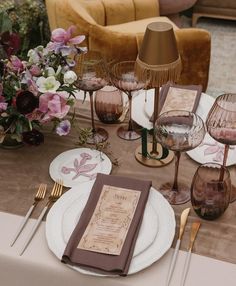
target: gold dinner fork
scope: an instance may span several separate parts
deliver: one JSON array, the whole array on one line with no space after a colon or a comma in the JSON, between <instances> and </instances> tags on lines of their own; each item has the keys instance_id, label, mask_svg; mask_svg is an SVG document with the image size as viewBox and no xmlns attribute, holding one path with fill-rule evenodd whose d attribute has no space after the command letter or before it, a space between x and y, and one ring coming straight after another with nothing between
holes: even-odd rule
<instances>
[{"instance_id":1,"label":"gold dinner fork","mask_svg":"<svg viewBox=\"0 0 236 286\"><path fill-rule=\"evenodd\" d=\"M20 255L22 255L33 237L43 218L48 209L50 204L54 202L62 195L63 185L63 181L61 180L57 180L54 184L53 188L46 204L40 215L34 225L32 229L21 250Z\"/></svg>"},{"instance_id":2,"label":"gold dinner fork","mask_svg":"<svg viewBox=\"0 0 236 286\"><path fill-rule=\"evenodd\" d=\"M31 214L33 210L38 203L40 201L44 199L46 193L47 185L45 184L40 184L40 185L36 194L34 198L34 201L32 205L25 216L21 222L21 223L18 228L11 242L10 246L14 246L13 245L17 239L23 229Z\"/></svg>"}]
</instances>

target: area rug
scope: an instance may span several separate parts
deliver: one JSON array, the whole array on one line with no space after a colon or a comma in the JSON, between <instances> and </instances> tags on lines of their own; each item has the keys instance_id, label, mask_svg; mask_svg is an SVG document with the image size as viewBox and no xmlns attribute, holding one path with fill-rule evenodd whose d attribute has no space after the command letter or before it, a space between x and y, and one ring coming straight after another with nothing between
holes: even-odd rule
<instances>
[{"instance_id":1,"label":"area rug","mask_svg":"<svg viewBox=\"0 0 236 286\"><path fill-rule=\"evenodd\" d=\"M209 78L207 93L212 96L216 97L221 94L230 92L232 93L236 93L236 21L231 21L215 19L205 18L200 18L198 22L196 27L205 29L209 31L212 37L211 58ZM185 16L182 16L183 27L191 27L191 19Z\"/></svg>"}]
</instances>

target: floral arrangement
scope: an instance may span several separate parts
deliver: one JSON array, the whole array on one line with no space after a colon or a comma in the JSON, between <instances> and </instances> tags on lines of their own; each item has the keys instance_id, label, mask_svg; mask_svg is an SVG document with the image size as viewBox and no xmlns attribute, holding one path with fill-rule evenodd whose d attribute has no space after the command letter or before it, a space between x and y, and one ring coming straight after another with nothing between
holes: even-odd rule
<instances>
[{"instance_id":1,"label":"floral arrangement","mask_svg":"<svg viewBox=\"0 0 236 286\"><path fill-rule=\"evenodd\" d=\"M75 29L73 26L66 30L59 28L53 31L51 35L51 40L45 47L39 46L28 51L28 57L26 61L22 61L17 56L12 55L6 60L0 60L0 142L4 141L5 136L10 134L11 138L15 139L19 142L23 141L30 144L37 145L43 141L43 134L38 130L40 126L48 122L53 122L56 133L60 135L68 135L71 125L71 121L65 118L74 102L76 89L75 82L78 78L72 69L75 64L75 56L86 51L86 49L78 46L84 39L84 36L72 36Z\"/></svg>"}]
</instances>

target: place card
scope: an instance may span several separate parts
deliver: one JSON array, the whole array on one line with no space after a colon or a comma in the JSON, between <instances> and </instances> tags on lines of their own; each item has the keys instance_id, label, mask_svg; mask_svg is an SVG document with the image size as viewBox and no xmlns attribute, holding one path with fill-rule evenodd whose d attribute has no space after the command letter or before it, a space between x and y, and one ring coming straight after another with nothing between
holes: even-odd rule
<instances>
[{"instance_id":1,"label":"place card","mask_svg":"<svg viewBox=\"0 0 236 286\"><path fill-rule=\"evenodd\" d=\"M188 111L195 112L198 106L202 90L202 87L199 85L177 85L172 83L168 83L162 87L160 95L160 114L171 110L184 110Z\"/></svg>"},{"instance_id":2,"label":"place card","mask_svg":"<svg viewBox=\"0 0 236 286\"><path fill-rule=\"evenodd\" d=\"M196 112L200 99L202 91L202 86L200 85L179 85L169 82L167 84L163 85L160 91L159 102L159 107L158 114L160 114L173 110L183 110L191 112ZM152 113L152 115L149 121L153 122L154 115Z\"/></svg>"},{"instance_id":3,"label":"place card","mask_svg":"<svg viewBox=\"0 0 236 286\"><path fill-rule=\"evenodd\" d=\"M127 189L108 185L104 185L97 204L89 223L86 228L84 233L77 247L79 249L102 253L113 255L120 255L124 243L138 203L140 198L141 192L137 190Z\"/></svg>"}]
</instances>

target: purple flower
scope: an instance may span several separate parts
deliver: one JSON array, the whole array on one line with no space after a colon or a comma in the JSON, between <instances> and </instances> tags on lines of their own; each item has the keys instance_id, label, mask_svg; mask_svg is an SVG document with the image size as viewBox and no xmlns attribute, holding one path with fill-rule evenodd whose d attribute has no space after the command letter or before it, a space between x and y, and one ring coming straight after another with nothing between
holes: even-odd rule
<instances>
[{"instance_id":1,"label":"purple flower","mask_svg":"<svg viewBox=\"0 0 236 286\"><path fill-rule=\"evenodd\" d=\"M59 125L58 125L56 129L56 133L61 136L66 135L70 132L71 126L71 124L69 120L63 120L65 121L61 121Z\"/></svg>"}]
</instances>

